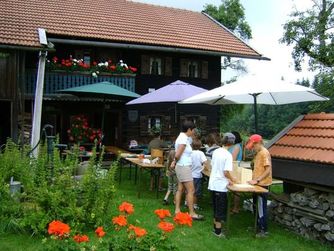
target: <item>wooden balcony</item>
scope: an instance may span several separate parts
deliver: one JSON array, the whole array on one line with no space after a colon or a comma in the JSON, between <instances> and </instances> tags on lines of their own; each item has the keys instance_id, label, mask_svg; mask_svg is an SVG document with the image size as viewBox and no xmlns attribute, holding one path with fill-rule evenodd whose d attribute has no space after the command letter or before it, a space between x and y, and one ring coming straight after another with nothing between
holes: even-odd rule
<instances>
[{"instance_id":1,"label":"wooden balcony","mask_svg":"<svg viewBox=\"0 0 334 251\"><path fill-rule=\"evenodd\" d=\"M54 71L45 73L44 92L45 95L52 94L56 94L58 90L60 90L79 86L92 84L104 81L110 82L118 86L133 92L135 92L135 74L112 74L114 75L100 73L95 79L90 73L80 72L70 72ZM25 82L25 95L34 95L37 75L37 71L26 71Z\"/></svg>"}]
</instances>

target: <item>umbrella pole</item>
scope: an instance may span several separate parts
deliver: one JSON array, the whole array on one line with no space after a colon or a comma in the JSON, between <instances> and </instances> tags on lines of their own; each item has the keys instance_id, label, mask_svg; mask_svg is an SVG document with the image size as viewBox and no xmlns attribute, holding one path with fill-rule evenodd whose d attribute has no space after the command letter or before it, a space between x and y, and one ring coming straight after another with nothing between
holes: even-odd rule
<instances>
[{"instance_id":1,"label":"umbrella pole","mask_svg":"<svg viewBox=\"0 0 334 251\"><path fill-rule=\"evenodd\" d=\"M104 129L105 115L105 98L104 96L103 103L102 115L101 128L102 134L104 137Z\"/></svg>"},{"instance_id":2,"label":"umbrella pole","mask_svg":"<svg viewBox=\"0 0 334 251\"><path fill-rule=\"evenodd\" d=\"M254 94L250 94L253 96L254 102L254 125L255 133L258 133L258 121L257 106L257 96L260 94L256 93Z\"/></svg>"}]
</instances>

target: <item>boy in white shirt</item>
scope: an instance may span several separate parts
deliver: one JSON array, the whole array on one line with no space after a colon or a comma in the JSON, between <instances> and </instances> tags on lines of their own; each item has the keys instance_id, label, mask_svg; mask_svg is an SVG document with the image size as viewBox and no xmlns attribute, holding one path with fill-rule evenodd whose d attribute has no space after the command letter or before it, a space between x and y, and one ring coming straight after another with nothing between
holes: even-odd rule
<instances>
[{"instance_id":1,"label":"boy in white shirt","mask_svg":"<svg viewBox=\"0 0 334 251\"><path fill-rule=\"evenodd\" d=\"M194 204L194 209L197 210L199 209L198 202L198 201L201 196L201 192L202 174L202 170L204 169L204 165L207 163L207 159L204 153L200 149L202 145L201 141L198 139L194 139L192 143L192 146L193 150L191 155L192 159L192 175L195 189Z\"/></svg>"},{"instance_id":2,"label":"boy in white shirt","mask_svg":"<svg viewBox=\"0 0 334 251\"><path fill-rule=\"evenodd\" d=\"M233 158L231 153L224 147L220 147L213 152L212 157L211 164L212 168L209 180L208 188L212 194L214 217L214 229L213 233L218 237L223 237L222 228L222 222L226 222L227 212L227 186L235 181L234 177L232 177L231 173L233 169ZM222 142L223 146L227 143L228 137L224 135Z\"/></svg>"}]
</instances>

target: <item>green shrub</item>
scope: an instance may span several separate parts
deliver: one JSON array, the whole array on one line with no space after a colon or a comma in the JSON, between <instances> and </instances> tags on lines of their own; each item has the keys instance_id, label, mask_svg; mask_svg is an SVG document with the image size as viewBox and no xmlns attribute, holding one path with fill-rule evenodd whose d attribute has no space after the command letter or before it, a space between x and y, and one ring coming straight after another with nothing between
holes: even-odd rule
<instances>
[{"instance_id":1,"label":"green shrub","mask_svg":"<svg viewBox=\"0 0 334 251\"><path fill-rule=\"evenodd\" d=\"M95 148L89 162L88 168L81 180L76 179L75 176L79 163L79 148L75 147L74 153L67 156L65 160L61 158L59 151L55 147L53 156L48 155L44 145L40 145L38 157L34 159L28 156L29 147L21 148L12 141L8 140L5 150L0 155L0 231L9 232L27 231L32 234L44 234L46 231L47 224L53 220L61 220L69 223L74 229L78 228L78 230L89 227L94 227L102 223L110 214L110 208L113 195L115 191L114 178L118 165L118 161L114 161L109 170L102 169L103 148L98 158ZM9 185L12 176L16 181L20 181L23 187L23 192L16 197L11 196Z\"/></svg>"}]
</instances>

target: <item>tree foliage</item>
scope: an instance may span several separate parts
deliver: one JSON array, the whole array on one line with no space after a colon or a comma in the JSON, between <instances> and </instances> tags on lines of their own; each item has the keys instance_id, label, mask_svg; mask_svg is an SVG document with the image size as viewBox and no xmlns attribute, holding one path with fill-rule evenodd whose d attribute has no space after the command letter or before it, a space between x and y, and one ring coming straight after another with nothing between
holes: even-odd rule
<instances>
[{"instance_id":1,"label":"tree foliage","mask_svg":"<svg viewBox=\"0 0 334 251\"><path fill-rule=\"evenodd\" d=\"M222 4L219 6L215 6L211 4L204 5L204 12L208 14L222 24L241 38L247 40L252 38L252 34L251 29L248 23L245 18L244 8L239 0L222 0Z\"/></svg>"},{"instance_id":2,"label":"tree foliage","mask_svg":"<svg viewBox=\"0 0 334 251\"><path fill-rule=\"evenodd\" d=\"M217 6L210 4L206 4L203 11L225 26L227 28L240 38L246 40L252 39L252 32L250 26L246 20L245 15L244 8L239 0L222 0L221 5ZM238 59L232 59L229 57L225 57L222 65L222 69L226 69L228 68L242 72L247 72L246 68L242 60Z\"/></svg>"},{"instance_id":3,"label":"tree foliage","mask_svg":"<svg viewBox=\"0 0 334 251\"><path fill-rule=\"evenodd\" d=\"M334 24L334 18L333 14L334 4L334 0L313 0L314 4L312 8L305 11L295 11L291 13L290 18L284 25L284 33L281 42L282 42L288 45L293 45L293 49L292 56L294 60L296 70L301 70L301 63L305 60L305 56L309 56L309 66L313 69L325 67L333 68L334 64L334 44L333 46L334 38L333 34Z\"/></svg>"}]
</instances>

